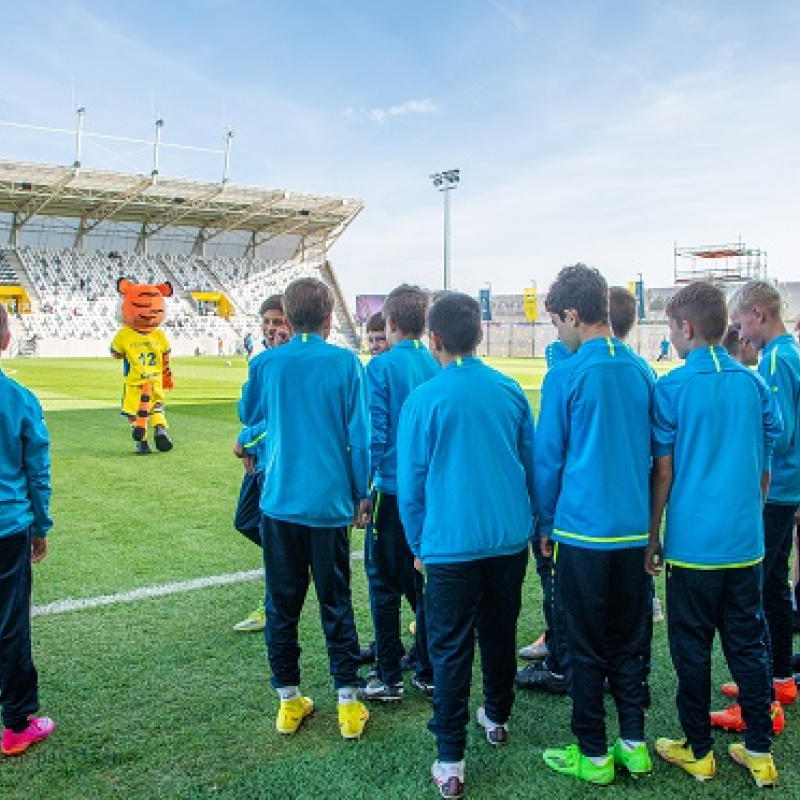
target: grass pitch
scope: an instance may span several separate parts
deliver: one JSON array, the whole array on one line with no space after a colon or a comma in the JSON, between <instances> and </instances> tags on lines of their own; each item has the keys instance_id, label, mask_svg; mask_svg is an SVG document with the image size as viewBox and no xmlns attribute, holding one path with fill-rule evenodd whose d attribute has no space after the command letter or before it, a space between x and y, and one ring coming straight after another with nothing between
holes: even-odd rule
<instances>
[{"instance_id":1,"label":"grass pitch","mask_svg":"<svg viewBox=\"0 0 800 800\"><path fill-rule=\"evenodd\" d=\"M34 648L41 679L42 712L55 718L58 728L53 738L19 758L0 760L0 798L87 798L409 798L438 796L428 777L435 747L426 727L431 708L408 686L404 702L392 708L375 707L363 741L345 743L338 734L336 708L313 591L309 596L301 623L303 690L315 699L318 710L295 737L280 737L274 732L275 696L269 689L263 637L233 633L230 627L256 605L264 588L258 580L34 618ZM40 395L52 437L55 524L48 558L35 569L35 605L87 598L260 567L260 551L233 530L231 522L242 471L231 450L238 427L235 405L247 369L243 360L175 359L176 391L170 396L167 411L176 448L170 453L136 458L127 423L117 414L121 382L118 363L101 360L3 360L1 369ZM543 747L569 743L569 700L519 692L511 722L512 743L500 750L490 749L478 727L472 724L466 761L469 798L581 796L591 789L550 772L540 760ZM659 762L652 777L636 782L623 775L603 796L685 796L696 791L713 798L739 796L754 789L748 775L726 757L727 744L738 737L719 733L716 748L720 770L716 780L700 789L689 777ZM674 704L674 677L667 651L664 624L655 625L653 707L648 716L648 737L680 734ZM800 739L795 729L800 711L788 710L788 731L775 742L781 795L800 797L800 771L793 757ZM527 579L519 633L521 644L535 638L542 629L540 588L532 568ZM522 383L536 412L544 362L524 359L492 362ZM362 560L353 559L353 589L358 629L364 643L372 637ZM715 683L728 678L722 658L716 655ZM476 669L471 709L480 702L479 673ZM614 715L609 715L609 737L615 735ZM361 551L361 538L355 534L352 550Z\"/></svg>"}]
</instances>

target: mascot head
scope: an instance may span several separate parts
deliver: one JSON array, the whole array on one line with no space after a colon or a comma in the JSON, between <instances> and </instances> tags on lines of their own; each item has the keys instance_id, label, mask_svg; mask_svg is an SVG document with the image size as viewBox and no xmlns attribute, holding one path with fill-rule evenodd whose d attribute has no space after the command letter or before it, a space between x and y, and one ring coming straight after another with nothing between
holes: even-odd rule
<instances>
[{"instance_id":1,"label":"mascot head","mask_svg":"<svg viewBox=\"0 0 800 800\"><path fill-rule=\"evenodd\" d=\"M160 326L164 320L166 310L164 298L172 296L173 292L171 283L154 284L138 284L121 277L117 283L117 288L122 296L122 318L125 325L141 333L147 333L154 330Z\"/></svg>"}]
</instances>

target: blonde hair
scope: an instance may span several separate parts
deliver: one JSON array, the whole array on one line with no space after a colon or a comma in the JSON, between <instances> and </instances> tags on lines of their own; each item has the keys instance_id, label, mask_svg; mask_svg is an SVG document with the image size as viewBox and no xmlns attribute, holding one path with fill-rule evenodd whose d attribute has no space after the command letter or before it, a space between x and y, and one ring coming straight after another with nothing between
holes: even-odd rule
<instances>
[{"instance_id":1,"label":"blonde hair","mask_svg":"<svg viewBox=\"0 0 800 800\"><path fill-rule=\"evenodd\" d=\"M761 306L772 319L781 319L782 301L780 294L775 287L764 281L751 281L738 289L731 298L729 306L732 313L742 313L750 311L756 306Z\"/></svg>"}]
</instances>

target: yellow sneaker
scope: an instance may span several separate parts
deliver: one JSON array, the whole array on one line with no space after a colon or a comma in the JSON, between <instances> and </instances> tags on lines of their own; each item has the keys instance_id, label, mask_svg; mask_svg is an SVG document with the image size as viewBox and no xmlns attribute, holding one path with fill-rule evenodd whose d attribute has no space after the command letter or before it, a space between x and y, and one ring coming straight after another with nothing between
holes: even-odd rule
<instances>
[{"instance_id":1,"label":"yellow sneaker","mask_svg":"<svg viewBox=\"0 0 800 800\"><path fill-rule=\"evenodd\" d=\"M748 769L758 787L771 787L776 785L778 780L778 773L773 758L771 754L755 755L748 753L743 744L738 743L729 745L729 755L735 762Z\"/></svg>"},{"instance_id":2,"label":"yellow sneaker","mask_svg":"<svg viewBox=\"0 0 800 800\"><path fill-rule=\"evenodd\" d=\"M702 782L712 779L716 773L716 764L713 751L709 751L704 757L697 759L694 755L691 748L686 740L673 740L665 738L658 738L655 748L659 756L666 761L679 767L691 775L697 780Z\"/></svg>"},{"instance_id":3,"label":"yellow sneaker","mask_svg":"<svg viewBox=\"0 0 800 800\"><path fill-rule=\"evenodd\" d=\"M276 720L276 730L281 734L287 735L294 734L298 729L300 725L314 710L314 705L311 698L300 696L289 700L285 700L281 701Z\"/></svg>"},{"instance_id":4,"label":"yellow sneaker","mask_svg":"<svg viewBox=\"0 0 800 800\"><path fill-rule=\"evenodd\" d=\"M343 738L348 739L356 739L361 737L369 717L369 712L363 703L356 701L352 701L345 703L339 703L338 708L338 716L340 731Z\"/></svg>"},{"instance_id":5,"label":"yellow sneaker","mask_svg":"<svg viewBox=\"0 0 800 800\"><path fill-rule=\"evenodd\" d=\"M249 614L245 619L233 626L233 630L239 632L247 632L247 633L263 631L266 625L266 616L264 603L262 602L259 607Z\"/></svg>"}]
</instances>

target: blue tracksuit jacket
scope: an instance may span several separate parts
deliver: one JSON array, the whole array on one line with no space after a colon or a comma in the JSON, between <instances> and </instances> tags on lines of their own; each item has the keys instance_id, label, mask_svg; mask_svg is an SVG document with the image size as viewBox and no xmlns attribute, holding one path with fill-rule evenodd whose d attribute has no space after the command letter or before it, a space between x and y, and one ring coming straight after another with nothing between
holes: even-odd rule
<instances>
[{"instance_id":1,"label":"blue tracksuit jacket","mask_svg":"<svg viewBox=\"0 0 800 800\"><path fill-rule=\"evenodd\" d=\"M473 357L457 358L433 378L410 393L402 409L398 437L398 502L402 521L411 551L427 563L453 563L515 553L525 548L533 529L534 499L533 464L533 421L528 401L517 383Z\"/></svg>"}]
</instances>

